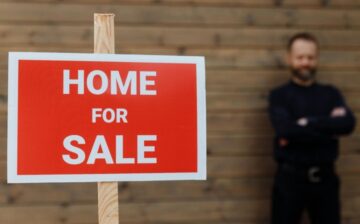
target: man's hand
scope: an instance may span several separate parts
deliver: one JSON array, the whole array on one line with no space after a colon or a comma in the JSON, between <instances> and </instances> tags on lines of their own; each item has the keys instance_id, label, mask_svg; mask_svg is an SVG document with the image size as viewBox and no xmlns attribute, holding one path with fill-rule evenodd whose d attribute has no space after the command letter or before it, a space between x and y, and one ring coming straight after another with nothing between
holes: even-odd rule
<instances>
[{"instance_id":1,"label":"man's hand","mask_svg":"<svg viewBox=\"0 0 360 224\"><path fill-rule=\"evenodd\" d=\"M346 109L343 107L337 107L333 109L330 116L333 117L344 117L346 114Z\"/></svg>"},{"instance_id":2,"label":"man's hand","mask_svg":"<svg viewBox=\"0 0 360 224\"><path fill-rule=\"evenodd\" d=\"M284 138L280 138L279 141L279 143L280 147L284 147L288 145L288 140Z\"/></svg>"},{"instance_id":3,"label":"man's hand","mask_svg":"<svg viewBox=\"0 0 360 224\"><path fill-rule=\"evenodd\" d=\"M297 125L304 127L308 125L308 119L304 117L297 120Z\"/></svg>"}]
</instances>

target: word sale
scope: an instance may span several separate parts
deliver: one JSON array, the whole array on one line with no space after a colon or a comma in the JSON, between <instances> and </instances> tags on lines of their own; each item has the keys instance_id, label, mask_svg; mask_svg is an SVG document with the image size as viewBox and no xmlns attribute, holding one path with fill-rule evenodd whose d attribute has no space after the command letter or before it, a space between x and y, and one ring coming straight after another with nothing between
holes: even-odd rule
<instances>
[{"instance_id":1,"label":"word sale","mask_svg":"<svg viewBox=\"0 0 360 224\"><path fill-rule=\"evenodd\" d=\"M65 138L63 142L63 147L70 153L61 155L63 159L67 164L73 165L77 165L82 164L85 162L88 164L94 164L98 160L104 160L106 164L153 164L157 163L157 158L147 157L144 155L148 152L155 152L155 146L149 145L150 143L144 144L149 141L152 142L157 140L157 135L137 135L137 154L136 158L129 157L125 158L124 155L124 137L121 135L115 135L115 158L112 158L109 147L104 135L96 135L95 140L91 144L91 149L87 159L83 148L79 147L87 144L85 140L82 136L78 135L70 135Z\"/></svg>"}]
</instances>

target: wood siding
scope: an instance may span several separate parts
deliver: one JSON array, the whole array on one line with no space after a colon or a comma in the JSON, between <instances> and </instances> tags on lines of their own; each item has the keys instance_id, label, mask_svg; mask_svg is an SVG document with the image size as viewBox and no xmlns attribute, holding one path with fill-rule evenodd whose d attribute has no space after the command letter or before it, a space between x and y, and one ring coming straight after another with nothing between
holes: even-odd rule
<instances>
[{"instance_id":1,"label":"wood siding","mask_svg":"<svg viewBox=\"0 0 360 224\"><path fill-rule=\"evenodd\" d=\"M208 147L208 181L197 181L138 183L119 183L120 223L127 224L160 223L183 224L269 224L270 195L275 164L272 158L272 130L266 112L268 91L275 86L287 81L289 76L284 59L284 47L289 36L298 31L311 31L317 36L321 44L319 81L336 85L342 90L350 106L360 119L360 0L0 0L0 224L32 224L97 224L97 200L96 183L86 184L6 184L7 70L7 51L72 52L93 52L93 12L115 12L116 38L116 53L195 55L204 55L206 60ZM342 218L344 224L360 224L360 128L354 134L341 140L341 156L337 164L342 180Z\"/></svg>"}]
</instances>

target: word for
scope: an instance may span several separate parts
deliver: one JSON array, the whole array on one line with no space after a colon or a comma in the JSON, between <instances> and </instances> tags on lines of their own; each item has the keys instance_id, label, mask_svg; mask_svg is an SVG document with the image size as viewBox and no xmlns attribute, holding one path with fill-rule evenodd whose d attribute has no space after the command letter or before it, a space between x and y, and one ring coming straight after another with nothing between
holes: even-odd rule
<instances>
[{"instance_id":1,"label":"word for","mask_svg":"<svg viewBox=\"0 0 360 224\"><path fill-rule=\"evenodd\" d=\"M105 123L113 123L111 122L121 123L121 121L124 123L128 123L127 119L126 118L127 114L128 114L126 109L122 108L115 108L117 109L108 108L102 109L104 108L92 108L92 123L96 123L97 122L97 118L101 118Z\"/></svg>"}]
</instances>

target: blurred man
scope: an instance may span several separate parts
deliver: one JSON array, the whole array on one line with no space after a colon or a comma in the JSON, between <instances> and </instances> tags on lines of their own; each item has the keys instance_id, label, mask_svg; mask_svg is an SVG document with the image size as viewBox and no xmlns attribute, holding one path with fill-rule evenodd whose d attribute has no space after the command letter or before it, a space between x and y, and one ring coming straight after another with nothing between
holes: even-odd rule
<instances>
[{"instance_id":1,"label":"blurred man","mask_svg":"<svg viewBox=\"0 0 360 224\"><path fill-rule=\"evenodd\" d=\"M316 81L317 62L319 50L316 38L308 33L298 33L290 39L287 48L287 59L292 75L289 82L271 91L269 99L270 103L269 108L270 118L276 134L274 141L274 152L278 167L275 178L272 199L272 224L299 224L305 208L307 210L312 224L340 224L339 180L335 172L334 163L338 156L339 144L339 136L351 133L355 125L355 119L340 92L334 86L321 84Z\"/></svg>"}]
</instances>

